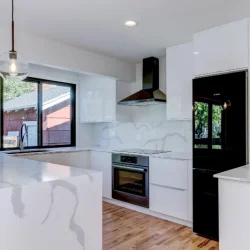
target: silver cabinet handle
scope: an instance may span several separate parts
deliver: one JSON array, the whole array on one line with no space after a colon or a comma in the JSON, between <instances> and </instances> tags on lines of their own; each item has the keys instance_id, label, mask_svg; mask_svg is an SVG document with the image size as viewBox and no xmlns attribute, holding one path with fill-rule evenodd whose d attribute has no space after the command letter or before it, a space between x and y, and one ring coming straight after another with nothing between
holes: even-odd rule
<instances>
[{"instance_id":1,"label":"silver cabinet handle","mask_svg":"<svg viewBox=\"0 0 250 250\"><path fill-rule=\"evenodd\" d=\"M157 184L153 183L149 183L152 185L166 188L177 190L182 191L186 191L186 189L179 188L168 186Z\"/></svg>"},{"instance_id":2,"label":"silver cabinet handle","mask_svg":"<svg viewBox=\"0 0 250 250\"><path fill-rule=\"evenodd\" d=\"M127 167L116 165L113 164L113 168L114 167L125 170L133 170L139 172L147 172L147 170L146 169L131 167Z\"/></svg>"}]
</instances>

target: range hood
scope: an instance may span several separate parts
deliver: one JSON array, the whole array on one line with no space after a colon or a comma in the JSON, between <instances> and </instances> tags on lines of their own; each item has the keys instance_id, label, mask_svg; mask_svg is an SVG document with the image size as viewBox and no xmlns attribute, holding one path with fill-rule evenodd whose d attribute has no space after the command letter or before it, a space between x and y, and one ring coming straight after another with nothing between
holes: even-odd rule
<instances>
[{"instance_id":1,"label":"range hood","mask_svg":"<svg viewBox=\"0 0 250 250\"><path fill-rule=\"evenodd\" d=\"M119 105L135 105L133 106L145 105L160 104L158 103L166 102L166 94L162 92L159 88L159 59L157 58L152 57L144 59L143 60L143 83L142 90L139 91L118 102Z\"/></svg>"}]
</instances>

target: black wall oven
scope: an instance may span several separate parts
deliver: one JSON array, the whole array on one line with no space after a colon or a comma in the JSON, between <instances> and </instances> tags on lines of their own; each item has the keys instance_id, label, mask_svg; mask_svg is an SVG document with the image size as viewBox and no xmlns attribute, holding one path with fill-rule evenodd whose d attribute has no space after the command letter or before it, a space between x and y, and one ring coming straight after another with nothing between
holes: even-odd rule
<instances>
[{"instance_id":1,"label":"black wall oven","mask_svg":"<svg viewBox=\"0 0 250 250\"><path fill-rule=\"evenodd\" d=\"M140 206L148 208L149 206L149 157L145 156L128 155L119 153L112 155L112 169L113 173L112 194L113 198Z\"/></svg>"}]
</instances>

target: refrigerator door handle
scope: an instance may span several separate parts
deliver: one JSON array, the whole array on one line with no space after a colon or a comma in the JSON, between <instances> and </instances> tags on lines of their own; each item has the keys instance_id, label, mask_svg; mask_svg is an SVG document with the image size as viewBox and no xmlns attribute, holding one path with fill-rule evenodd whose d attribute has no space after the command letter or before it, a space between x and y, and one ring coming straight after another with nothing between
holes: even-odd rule
<instances>
[{"instance_id":1,"label":"refrigerator door handle","mask_svg":"<svg viewBox=\"0 0 250 250\"><path fill-rule=\"evenodd\" d=\"M204 169L194 168L192 169L195 170L202 172L206 172L215 173L219 173L223 171L220 171L212 170L208 169Z\"/></svg>"}]
</instances>

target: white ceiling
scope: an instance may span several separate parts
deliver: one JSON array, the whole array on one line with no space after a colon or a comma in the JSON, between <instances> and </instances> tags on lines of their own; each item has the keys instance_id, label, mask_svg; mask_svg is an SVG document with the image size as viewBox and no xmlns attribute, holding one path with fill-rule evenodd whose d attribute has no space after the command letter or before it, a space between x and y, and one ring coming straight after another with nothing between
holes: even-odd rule
<instances>
[{"instance_id":1,"label":"white ceiling","mask_svg":"<svg viewBox=\"0 0 250 250\"><path fill-rule=\"evenodd\" d=\"M16 20L18 27L26 29L34 33L55 39L63 42L69 44L116 57L127 61L138 62L144 57L153 56L162 57L165 53L164 48L192 40L192 34L198 31L250 16L250 0L132 0L32 0L15 0L16 14ZM1 11L0 20L0 24L9 24L10 18L10 0L0 0L0 7ZM131 19L139 22L138 26L132 28L124 27L123 22Z\"/></svg>"}]
</instances>

